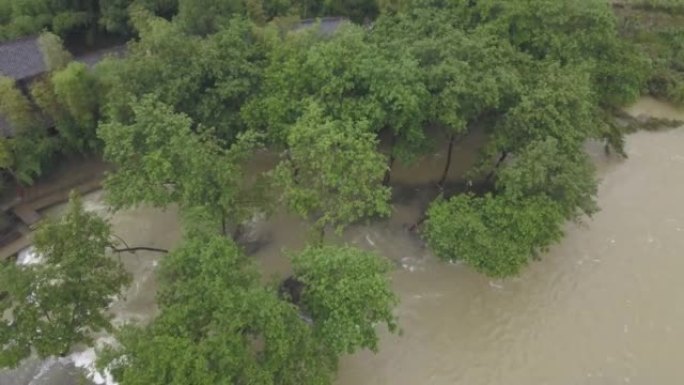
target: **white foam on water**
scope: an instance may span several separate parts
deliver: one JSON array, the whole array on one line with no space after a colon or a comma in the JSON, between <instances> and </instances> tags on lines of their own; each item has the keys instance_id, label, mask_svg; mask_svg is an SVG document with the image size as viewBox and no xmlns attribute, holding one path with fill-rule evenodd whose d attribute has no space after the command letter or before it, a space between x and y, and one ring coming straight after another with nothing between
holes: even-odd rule
<instances>
[{"instance_id":1,"label":"white foam on water","mask_svg":"<svg viewBox=\"0 0 684 385\"><path fill-rule=\"evenodd\" d=\"M69 358L73 363L75 367L82 369L85 373L88 379L89 379L98 385L119 385L114 380L111 374L108 370L98 371L95 365L97 359L96 348L91 347L83 351L71 354ZM112 336L99 338L96 342L96 347L100 348L107 345L112 345L116 343L116 341Z\"/></svg>"},{"instance_id":2,"label":"white foam on water","mask_svg":"<svg viewBox=\"0 0 684 385\"><path fill-rule=\"evenodd\" d=\"M34 248L31 246L21 250L17 255L17 262L16 260L17 265L32 265L40 263L43 261L43 256L37 253Z\"/></svg>"}]
</instances>

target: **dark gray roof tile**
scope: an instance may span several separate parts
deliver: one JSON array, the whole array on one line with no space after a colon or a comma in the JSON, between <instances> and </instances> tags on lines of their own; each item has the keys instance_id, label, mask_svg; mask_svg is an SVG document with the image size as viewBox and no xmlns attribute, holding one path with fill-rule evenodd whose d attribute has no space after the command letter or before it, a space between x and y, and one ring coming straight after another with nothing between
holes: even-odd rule
<instances>
[{"instance_id":1,"label":"dark gray roof tile","mask_svg":"<svg viewBox=\"0 0 684 385\"><path fill-rule=\"evenodd\" d=\"M9 77L17 80L21 80L33 77L46 71L46 66L44 62L42 53L38 45L38 37L32 36L0 44L0 75Z\"/></svg>"}]
</instances>

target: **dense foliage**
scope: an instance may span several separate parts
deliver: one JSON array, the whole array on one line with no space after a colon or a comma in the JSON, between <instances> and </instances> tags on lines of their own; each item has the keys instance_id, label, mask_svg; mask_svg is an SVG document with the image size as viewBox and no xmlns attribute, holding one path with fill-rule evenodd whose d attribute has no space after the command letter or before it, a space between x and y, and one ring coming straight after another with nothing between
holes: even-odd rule
<instances>
[{"instance_id":1,"label":"dense foliage","mask_svg":"<svg viewBox=\"0 0 684 385\"><path fill-rule=\"evenodd\" d=\"M130 15L132 10L143 9L169 19L173 18L182 29L188 33L203 35L219 31L229 24L229 20L237 15L248 18L258 24L280 17L295 17L309 18L323 16L346 16L358 22L368 21L378 15L378 6L374 0L327 0L323 1L305 0L20 0L0 0L0 41L37 33L46 29L62 36L78 33L85 33L87 44L92 44L102 32L127 36L134 32Z\"/></svg>"},{"instance_id":2,"label":"dense foliage","mask_svg":"<svg viewBox=\"0 0 684 385\"><path fill-rule=\"evenodd\" d=\"M613 118L614 111L646 91L682 102L681 9L665 0L623 4L617 19L608 1L519 0L353 0L102 0L98 1L0 0L0 40L48 29L39 41L49 71L27 84L0 77L0 112L14 130L0 141L0 167L20 183L30 183L57 153L101 153L113 166L104 183L113 210L144 204L161 207L177 204L185 221L185 240L163 260L159 273L158 316L146 325L128 325L115 332L120 344L110 348L102 362L122 384L330 384L340 355L378 347L377 325L397 330L388 264L376 255L346 246L330 246L324 242L327 228L340 232L358 221L392 214L391 168L398 162L409 163L437 145L448 148L437 198L428 206L420 232L437 256L448 261L462 260L485 275L503 277L514 275L562 236L564 223L597 212L595 171L582 146L589 140L601 140L622 155L624 130ZM63 354L75 343L87 341L93 331L109 328L105 309L127 280L121 266L104 253L112 248L108 224L83 211L77 202L61 223L43 225L36 239L44 264L2 268L0 310L9 314L0 324L1 366L14 365L33 349L41 355ZM229 238L226 231L277 204L307 219L319 238L292 257L293 275L288 281L299 289L290 297L264 284L255 265L242 253L238 230ZM93 68L73 60L60 41L81 34L94 38L103 30L130 37L125 57L107 58ZM477 132L486 134L478 162L464 176L458 191L445 186L453 151L460 139ZM634 22L635 11L647 8L669 11L667 27ZM266 167L248 167L260 149L280 156ZM299 19L328 15L347 17L301 25Z\"/></svg>"},{"instance_id":3,"label":"dense foliage","mask_svg":"<svg viewBox=\"0 0 684 385\"><path fill-rule=\"evenodd\" d=\"M144 203L161 208L176 202L183 208L205 207L215 213L220 220L244 220L250 209L250 201L242 175L241 162L247 157L252 141L244 135L229 149L225 149L212 140L207 130L197 134L191 130L192 121L185 115L174 113L171 108L159 102L153 96L145 96L134 106L133 123L129 125L113 122L101 126L99 133L105 143L104 158L118 165L116 172L110 174L105 182L110 203L116 208L135 206Z\"/></svg>"},{"instance_id":4,"label":"dense foliage","mask_svg":"<svg viewBox=\"0 0 684 385\"><path fill-rule=\"evenodd\" d=\"M337 354L351 353L360 348L368 348L374 351L378 350L378 336L376 332L376 324L381 323L386 324L391 332L397 329L392 309L396 303L396 299L390 288L386 275L390 269L390 265L373 254L351 247L320 246L307 248L293 258L294 274L304 285L301 301L304 311L312 317L315 335Z\"/></svg>"},{"instance_id":5,"label":"dense foliage","mask_svg":"<svg viewBox=\"0 0 684 385\"><path fill-rule=\"evenodd\" d=\"M275 171L276 180L283 189L282 198L295 212L314 222L314 227L322 232L328 226L333 226L339 233L346 226L361 218L376 215L388 215L390 211L389 203L390 191L382 182L386 167L386 162L381 154L375 150L376 141L366 122L334 121L326 120L320 108L315 104L289 129L287 141L288 148L286 158L278 166Z\"/></svg>"},{"instance_id":6,"label":"dense foliage","mask_svg":"<svg viewBox=\"0 0 684 385\"><path fill-rule=\"evenodd\" d=\"M429 218L425 230L427 240L435 252L441 257L452 260L463 260L481 272L493 277L504 277L517 274L532 256L559 239L562 233L560 227L563 218L559 206L545 196L531 197L517 200L509 196L488 194L482 197L462 195L446 200L439 200L433 203L428 211Z\"/></svg>"},{"instance_id":7,"label":"dense foliage","mask_svg":"<svg viewBox=\"0 0 684 385\"><path fill-rule=\"evenodd\" d=\"M657 97L672 101L680 105L684 105L684 4L676 0L630 0L615 9L619 21L618 26L620 33L625 40L633 42L636 47L650 57L653 67L647 83L648 92Z\"/></svg>"},{"instance_id":8,"label":"dense foliage","mask_svg":"<svg viewBox=\"0 0 684 385\"><path fill-rule=\"evenodd\" d=\"M112 247L110 224L95 214L84 211L81 201L76 197L71 203L67 212L60 220L43 223L35 234L34 241L35 251L43 261L39 263L21 266L8 264L0 265L0 291L3 295L0 301L0 314L11 314L11 319L3 318L0 322L0 367L16 365L34 350L41 357L67 354L75 344L91 341L93 333L111 329L110 318L107 308L131 279L122 264L106 255L107 249Z\"/></svg>"},{"instance_id":9,"label":"dense foliage","mask_svg":"<svg viewBox=\"0 0 684 385\"><path fill-rule=\"evenodd\" d=\"M396 301L385 275L387 267L374 255L346 248L308 249L295 257L296 272L306 286L302 309L278 297L276 292L261 285L256 268L228 238L217 236L191 235L181 246L164 259L160 274L161 286L158 298L160 313L151 324L143 328L130 326L119 333L120 347L109 349L103 362L123 385L248 383L255 384L329 384L334 376L338 356L365 347L376 347L378 337L375 328L377 322L385 322L393 329L394 319L391 310ZM302 311L311 315L311 321L307 320Z\"/></svg>"},{"instance_id":10,"label":"dense foliage","mask_svg":"<svg viewBox=\"0 0 684 385\"><path fill-rule=\"evenodd\" d=\"M45 127L45 122L29 99L14 83L12 79L0 76L0 113L11 126L13 131L11 136L4 136L0 141L2 154L0 167L11 176L14 182L18 184L31 184L37 176L41 174L46 164L56 148L53 138L48 137Z\"/></svg>"},{"instance_id":11,"label":"dense foliage","mask_svg":"<svg viewBox=\"0 0 684 385\"><path fill-rule=\"evenodd\" d=\"M31 0L0 0L0 41L37 33L47 28L55 33L63 36L69 33L78 32L86 32L88 43L94 43L98 30L102 29L109 32L126 34L130 33L129 18L129 9L136 6L145 8L163 15L170 15L174 13L177 7L177 0Z\"/></svg>"}]
</instances>

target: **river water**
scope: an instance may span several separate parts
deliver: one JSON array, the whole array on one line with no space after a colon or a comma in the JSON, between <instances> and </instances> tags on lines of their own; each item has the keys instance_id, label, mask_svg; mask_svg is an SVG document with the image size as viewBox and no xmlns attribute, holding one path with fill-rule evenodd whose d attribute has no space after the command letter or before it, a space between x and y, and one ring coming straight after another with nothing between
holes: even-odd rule
<instances>
[{"instance_id":1,"label":"river water","mask_svg":"<svg viewBox=\"0 0 684 385\"><path fill-rule=\"evenodd\" d=\"M627 137L627 161L605 156L600 145L586 146L595 160L601 180L598 199L602 210L591 219L566 225L566 238L516 278L504 280L491 280L462 265L438 262L406 226L417 218L431 191L417 184L440 179L445 153L440 151L411 169L397 170L392 179L399 185L394 214L389 220L351 228L343 240L377 252L395 261L398 267L393 275L394 288L402 299L398 311L403 335L383 335L379 354L363 352L343 358L336 385L475 385L654 384L663 385L684 383L684 248L684 128L658 132L640 132ZM250 230L252 253L267 274L286 274L289 265L281 250L301 248L305 241L305 224L280 212L267 221L256 221ZM171 248L180 237L175 210L136 209L111 216L115 232L131 244ZM154 315L154 271L160 256L142 252L123 259L136 278L124 301L112 307L119 321L148 319ZM92 349L62 360L32 361L11 372L0 373L0 385L74 385L74 361L83 366L93 359ZM684 113L646 97L629 109L632 114L684 119ZM472 154L464 150L480 140L475 136L455 148L452 173L456 175L474 161ZM100 193L89 196L89 207L108 216Z\"/></svg>"}]
</instances>

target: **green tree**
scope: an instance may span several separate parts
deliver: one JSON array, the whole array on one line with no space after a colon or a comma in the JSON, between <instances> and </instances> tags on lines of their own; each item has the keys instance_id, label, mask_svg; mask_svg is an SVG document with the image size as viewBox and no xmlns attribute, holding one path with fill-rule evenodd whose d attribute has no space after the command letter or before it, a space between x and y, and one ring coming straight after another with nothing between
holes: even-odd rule
<instances>
[{"instance_id":1,"label":"green tree","mask_svg":"<svg viewBox=\"0 0 684 385\"><path fill-rule=\"evenodd\" d=\"M60 36L66 36L70 33L77 32L81 34L85 32L86 42L90 44L94 43L98 30L103 29L109 32L126 35L131 32L129 22L129 9L135 7L142 8L154 13L167 17L173 15L177 9L177 0L26 0L0 0L0 41L38 33L46 29Z\"/></svg>"},{"instance_id":2,"label":"green tree","mask_svg":"<svg viewBox=\"0 0 684 385\"><path fill-rule=\"evenodd\" d=\"M536 59L558 61L563 65L570 64L574 65L589 64L588 71L591 77L591 83L600 103L619 106L634 100L641 92L648 70L648 64L638 52L618 38L615 16L608 1L596 0L588 0L583 2L544 0L529 0L510 2L498 0L479 1L478 8L498 8L498 12L492 12L493 18L490 25L513 44Z\"/></svg>"},{"instance_id":3,"label":"green tree","mask_svg":"<svg viewBox=\"0 0 684 385\"><path fill-rule=\"evenodd\" d=\"M337 360L336 356L316 339L309 325L301 319L295 306L279 299L274 292L261 286L254 265L240 253L238 247L226 238L201 236L189 239L162 261L159 298L160 314L151 324L142 328L128 327L119 335L120 347L108 351L101 365L110 367L120 385L188 384L203 385L222 383L278 384L289 385L331 383Z\"/></svg>"},{"instance_id":4,"label":"green tree","mask_svg":"<svg viewBox=\"0 0 684 385\"><path fill-rule=\"evenodd\" d=\"M0 304L0 311L10 316L0 322L0 367L15 366L33 350L41 357L67 354L73 345L83 342L89 343L93 333L111 329L107 308L130 280L121 263L106 255L106 249L112 245L110 238L110 225L95 214L85 212L79 198L72 198L69 208L64 217L57 221L48 221L40 225L34 237L34 247L44 261L37 264L21 266L6 263L0 267L0 291L5 293Z\"/></svg>"},{"instance_id":5,"label":"green tree","mask_svg":"<svg viewBox=\"0 0 684 385\"><path fill-rule=\"evenodd\" d=\"M99 0L99 18L98 23L106 31L123 35L130 35L133 31L131 26L130 13L141 9L156 15L168 18L177 13L178 7L178 0Z\"/></svg>"},{"instance_id":6,"label":"green tree","mask_svg":"<svg viewBox=\"0 0 684 385\"><path fill-rule=\"evenodd\" d=\"M11 165L7 170L19 185L29 185L33 183L36 178L44 173L51 165L54 153L57 150L55 141L47 135L46 130L34 130L27 132L21 132L13 137L4 139L9 147L12 151L12 160Z\"/></svg>"},{"instance_id":7,"label":"green tree","mask_svg":"<svg viewBox=\"0 0 684 385\"><path fill-rule=\"evenodd\" d=\"M250 128L264 132L272 143L287 146L288 130L306 111L312 100L322 108L325 115L333 119L368 122L370 131L378 133L384 130L392 132L396 139L390 154L392 159L409 160L425 147L426 139L423 130L428 95L417 68L417 62L403 50L380 49L366 39L367 32L363 28L349 24L339 26L333 35L321 35L316 27L288 33L283 40L278 36L268 41L271 47L261 92L249 100L241 111L244 119Z\"/></svg>"},{"instance_id":8,"label":"green tree","mask_svg":"<svg viewBox=\"0 0 684 385\"><path fill-rule=\"evenodd\" d=\"M465 31L462 25L454 24L453 19L459 16L448 11L430 6L401 13L381 16L374 26L370 36L385 50L392 51L408 50L418 64L418 70L429 93L426 121L445 130L449 143L445 167L439 184L443 184L448 174L453 147L458 137L464 135L485 118L498 115L507 109L520 88L520 76L516 67L518 54L507 42L498 39L487 30Z\"/></svg>"},{"instance_id":9,"label":"green tree","mask_svg":"<svg viewBox=\"0 0 684 385\"><path fill-rule=\"evenodd\" d=\"M494 169L502 165L509 154L521 150L531 142L537 140L544 140L548 137L556 138L559 149L568 153L575 152L585 140L602 136L599 113L588 75L580 68L562 67L557 64L533 64L525 78L524 86L516 101L507 112L490 127L491 138L486 147L483 159L487 164L493 157L499 157ZM494 171L489 176L494 176Z\"/></svg>"},{"instance_id":10,"label":"green tree","mask_svg":"<svg viewBox=\"0 0 684 385\"><path fill-rule=\"evenodd\" d=\"M57 34L61 35L76 29L85 29L89 27L95 27L96 15L96 1L89 1L69 0L65 1L45 0L25 0L21 1L12 1L11 6L6 9L7 15L2 26L2 38L7 39L36 33L47 27ZM95 31L91 29L91 33Z\"/></svg>"},{"instance_id":11,"label":"green tree","mask_svg":"<svg viewBox=\"0 0 684 385\"><path fill-rule=\"evenodd\" d=\"M82 63L72 62L66 67L40 79L33 81L30 86L30 94L43 116L48 117L51 123L59 134L52 139L58 143L58 149L65 153L71 153L75 152L84 153L96 150L102 145L96 135L96 129L100 116L101 96L99 79Z\"/></svg>"},{"instance_id":12,"label":"green tree","mask_svg":"<svg viewBox=\"0 0 684 385\"><path fill-rule=\"evenodd\" d=\"M89 70L85 64L73 62L69 64L66 68L53 74L51 82L54 87L54 94L58 102L62 105L69 116L69 128L61 123L65 120L56 119L57 128L67 145L80 151L95 150L99 145L96 135L96 129L99 118L100 101L99 85L96 78Z\"/></svg>"},{"instance_id":13,"label":"green tree","mask_svg":"<svg viewBox=\"0 0 684 385\"><path fill-rule=\"evenodd\" d=\"M306 114L290 129L287 140L288 148L286 157L275 170L275 178L283 190L283 200L295 212L313 222L314 229L318 230L322 237L327 226L331 226L341 232L346 226L362 218L375 215L388 215L390 211L389 200L391 190L381 184L387 165L383 156L376 151L377 141L365 121L354 122L328 119L324 116L322 109L313 103Z\"/></svg>"},{"instance_id":14,"label":"green tree","mask_svg":"<svg viewBox=\"0 0 684 385\"><path fill-rule=\"evenodd\" d=\"M657 2L651 1L632 4L622 9L614 9L618 19L618 25L621 37L629 43L636 49L650 58L651 66L646 86L647 91L656 97L668 100L679 105L684 105L684 29L683 25L684 15L681 11L682 5L675 1L663 1ZM637 57L632 50L624 50L625 60L632 60ZM620 61L615 61L613 66L620 67Z\"/></svg>"},{"instance_id":15,"label":"green tree","mask_svg":"<svg viewBox=\"0 0 684 385\"><path fill-rule=\"evenodd\" d=\"M267 16L265 13L263 2L262 0L245 0L245 6L247 14L250 20L252 20L255 24L259 25L263 25L266 21Z\"/></svg>"},{"instance_id":16,"label":"green tree","mask_svg":"<svg viewBox=\"0 0 684 385\"><path fill-rule=\"evenodd\" d=\"M544 195L558 204L567 219L574 219L584 214L589 215L597 211L598 207L594 199L597 193L597 185L594 166L586 154L579 147L570 152L561 151L558 145L558 140L549 137L542 141L533 141L518 154L514 157L513 162L498 173L497 178L497 189L517 200L522 200L529 196Z\"/></svg>"},{"instance_id":17,"label":"green tree","mask_svg":"<svg viewBox=\"0 0 684 385\"><path fill-rule=\"evenodd\" d=\"M295 271L306 286L303 309L280 299L272 289L263 286L255 266L232 241L224 237L191 232L183 244L164 259L160 269L158 301L160 313L150 324L143 326L126 326L117 334L120 344L106 349L98 365L109 368L117 381L123 385L248 383L270 385L276 384L291 385L307 384L327 385L332 383L339 356L365 347L377 349L376 323L385 323L394 331L395 319L392 313L397 298L391 292L388 278L389 264L372 254L347 247L308 248L294 257ZM307 320L303 311L313 316L313 321Z\"/></svg>"},{"instance_id":18,"label":"green tree","mask_svg":"<svg viewBox=\"0 0 684 385\"><path fill-rule=\"evenodd\" d=\"M308 247L293 257L294 276L305 286L302 295L302 308L312 318L316 336L337 354L352 353L358 349L367 348L377 352L378 345L377 324L384 324L392 331L396 331L397 327L393 309L398 301L391 289L387 274L390 270L390 264L374 254L350 247L328 246Z\"/></svg>"},{"instance_id":19,"label":"green tree","mask_svg":"<svg viewBox=\"0 0 684 385\"><path fill-rule=\"evenodd\" d=\"M62 40L55 34L48 32L43 32L38 39L38 44L42 54L44 63L49 71L60 70L67 66L72 59L71 54L65 50Z\"/></svg>"},{"instance_id":20,"label":"green tree","mask_svg":"<svg viewBox=\"0 0 684 385\"><path fill-rule=\"evenodd\" d=\"M38 126L42 123L39 118L33 106L26 96L17 88L14 81L7 77L0 76L0 113L15 130L29 130L34 127Z\"/></svg>"},{"instance_id":21,"label":"green tree","mask_svg":"<svg viewBox=\"0 0 684 385\"><path fill-rule=\"evenodd\" d=\"M54 141L47 136L46 124L34 106L29 100L15 85L14 80L4 77L0 77L0 113L8 122L11 130L3 140L8 155L3 164L16 181L21 184L31 184L35 177L39 175L54 151Z\"/></svg>"},{"instance_id":22,"label":"green tree","mask_svg":"<svg viewBox=\"0 0 684 385\"><path fill-rule=\"evenodd\" d=\"M505 194L499 195L488 194L482 197L463 194L446 200L439 199L432 203L427 213L424 235L429 245L439 257L451 261L462 260L480 272L493 277L503 277L515 275L536 255L562 236L563 211L555 202L543 195L527 197L520 200L515 200Z\"/></svg>"},{"instance_id":23,"label":"green tree","mask_svg":"<svg viewBox=\"0 0 684 385\"><path fill-rule=\"evenodd\" d=\"M409 0L376 0L377 5L379 13L397 13L405 11L410 3Z\"/></svg>"},{"instance_id":24,"label":"green tree","mask_svg":"<svg viewBox=\"0 0 684 385\"><path fill-rule=\"evenodd\" d=\"M99 134L104 142L104 158L118 166L116 171L109 174L105 182L108 199L115 208L128 207L143 203L161 207L174 203L180 204L181 208L204 207L210 210L218 219L223 221L224 233L226 220L238 223L246 217L253 207L259 203L250 191L251 185L245 181L242 165L244 159L249 155L254 143L254 137L245 135L228 150L223 149L207 132L193 133L191 119L185 115L175 113L172 108L161 103L151 96L146 96L133 107L135 121L129 125L115 122L100 125Z\"/></svg>"},{"instance_id":25,"label":"green tree","mask_svg":"<svg viewBox=\"0 0 684 385\"><path fill-rule=\"evenodd\" d=\"M125 59L106 60L97 66L96 71L101 81L105 96L107 117L128 124L132 116L132 101L148 94L156 94L160 101L189 116L195 123L216 128L216 135L230 143L244 128L239 113L243 103L259 84L261 74L262 47L255 43L251 24L241 19L235 19L221 32L206 38L185 34L178 25L140 11L134 19L136 28L140 35L140 39L130 44Z\"/></svg>"},{"instance_id":26,"label":"green tree","mask_svg":"<svg viewBox=\"0 0 684 385\"><path fill-rule=\"evenodd\" d=\"M186 31L193 34L204 35L216 32L226 25L232 17L238 14L242 15L246 12L244 0L179 0L179 10L175 20Z\"/></svg>"}]
</instances>

